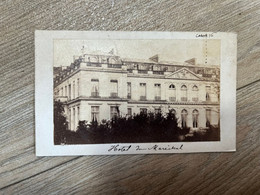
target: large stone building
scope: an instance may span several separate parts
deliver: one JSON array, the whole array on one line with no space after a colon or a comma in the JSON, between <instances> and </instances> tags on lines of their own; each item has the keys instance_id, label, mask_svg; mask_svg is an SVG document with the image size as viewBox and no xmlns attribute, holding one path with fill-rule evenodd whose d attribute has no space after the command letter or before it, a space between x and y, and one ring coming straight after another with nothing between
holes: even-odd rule
<instances>
[{"instance_id":1,"label":"large stone building","mask_svg":"<svg viewBox=\"0 0 260 195\"><path fill-rule=\"evenodd\" d=\"M114 54L100 55L85 54L78 57L74 57L74 61L68 68L55 68L54 85L54 93L55 99L63 102L65 106L65 112L69 125L69 129L76 131L79 120L85 120L90 122L94 119L100 122L103 119L109 120L116 115L126 116L142 112L158 112L167 113L171 108L175 112L181 127L190 127L195 130L213 125L217 126L219 123L219 91L220 71L219 66L214 65L198 65L194 58L181 63L160 61L159 56L156 55L146 60L134 60L122 59Z\"/></svg>"}]
</instances>

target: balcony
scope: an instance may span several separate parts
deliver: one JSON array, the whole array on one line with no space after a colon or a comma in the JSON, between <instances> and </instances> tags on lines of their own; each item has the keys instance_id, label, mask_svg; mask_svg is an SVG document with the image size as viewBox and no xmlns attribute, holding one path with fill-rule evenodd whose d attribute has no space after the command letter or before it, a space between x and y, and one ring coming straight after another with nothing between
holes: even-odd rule
<instances>
[{"instance_id":1,"label":"balcony","mask_svg":"<svg viewBox=\"0 0 260 195\"><path fill-rule=\"evenodd\" d=\"M121 64L120 64L108 64L108 68L120 68L121 70L122 66Z\"/></svg>"},{"instance_id":2,"label":"balcony","mask_svg":"<svg viewBox=\"0 0 260 195\"><path fill-rule=\"evenodd\" d=\"M157 101L161 100L161 96L155 96L155 100Z\"/></svg>"},{"instance_id":3,"label":"balcony","mask_svg":"<svg viewBox=\"0 0 260 195\"><path fill-rule=\"evenodd\" d=\"M173 102L176 101L176 97L169 97L169 101Z\"/></svg>"},{"instance_id":4,"label":"balcony","mask_svg":"<svg viewBox=\"0 0 260 195\"><path fill-rule=\"evenodd\" d=\"M100 63L87 62L87 66L94 67L101 67L103 65Z\"/></svg>"},{"instance_id":5,"label":"balcony","mask_svg":"<svg viewBox=\"0 0 260 195\"><path fill-rule=\"evenodd\" d=\"M141 74L148 74L148 71L146 70L138 70L138 73Z\"/></svg>"},{"instance_id":6,"label":"balcony","mask_svg":"<svg viewBox=\"0 0 260 195\"><path fill-rule=\"evenodd\" d=\"M112 92L114 93L110 93L110 98L117 98L118 97L118 93Z\"/></svg>"},{"instance_id":7,"label":"balcony","mask_svg":"<svg viewBox=\"0 0 260 195\"><path fill-rule=\"evenodd\" d=\"M153 71L153 74L162 75L164 75L164 71Z\"/></svg>"},{"instance_id":8,"label":"balcony","mask_svg":"<svg viewBox=\"0 0 260 195\"><path fill-rule=\"evenodd\" d=\"M91 92L91 97L100 97L99 94L99 92Z\"/></svg>"},{"instance_id":9,"label":"balcony","mask_svg":"<svg viewBox=\"0 0 260 195\"><path fill-rule=\"evenodd\" d=\"M142 101L146 101L146 99L147 101L146 96L140 96L140 100Z\"/></svg>"},{"instance_id":10,"label":"balcony","mask_svg":"<svg viewBox=\"0 0 260 195\"><path fill-rule=\"evenodd\" d=\"M187 97L181 97L181 101L186 102L187 102Z\"/></svg>"}]
</instances>

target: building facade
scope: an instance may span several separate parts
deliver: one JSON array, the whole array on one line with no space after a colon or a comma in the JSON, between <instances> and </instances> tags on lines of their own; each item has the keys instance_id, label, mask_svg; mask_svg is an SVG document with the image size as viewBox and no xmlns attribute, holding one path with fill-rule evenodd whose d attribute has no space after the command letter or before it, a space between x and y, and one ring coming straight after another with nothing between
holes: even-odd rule
<instances>
[{"instance_id":1,"label":"building facade","mask_svg":"<svg viewBox=\"0 0 260 195\"><path fill-rule=\"evenodd\" d=\"M202 128L206 128L210 125L219 126L219 105L220 71L219 66L201 65L196 64L196 59L191 59L181 63L161 62L158 55L156 55L146 60L135 60L123 59L114 54L100 55L85 54L78 57L74 57L74 62L69 66L65 68L55 68L54 85L54 98L64 103L65 114L69 123L69 129L75 131L79 120L85 120L90 122L94 119L100 122L104 119L109 120L115 116L128 116L142 112L159 112L166 113L172 110L175 112L180 127L189 127L193 130L198 130Z\"/></svg>"}]
</instances>

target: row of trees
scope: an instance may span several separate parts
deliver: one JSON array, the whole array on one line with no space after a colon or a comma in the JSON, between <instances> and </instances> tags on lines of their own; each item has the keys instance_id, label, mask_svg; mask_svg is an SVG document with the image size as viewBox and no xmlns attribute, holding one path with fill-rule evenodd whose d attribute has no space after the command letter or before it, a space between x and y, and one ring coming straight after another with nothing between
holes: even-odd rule
<instances>
[{"instance_id":1,"label":"row of trees","mask_svg":"<svg viewBox=\"0 0 260 195\"><path fill-rule=\"evenodd\" d=\"M189 128L182 128L178 127L177 119L174 113L171 111L165 115L161 113L142 113L129 117L116 117L109 121L103 120L99 123L94 120L89 124L85 121L79 121L78 127L76 132L68 131L68 123L66 120L62 103L55 101L54 106L54 144L88 144L111 143L132 143L165 142L192 141L214 141L216 136L211 136L211 134L205 135L196 134L192 137L186 137L190 130Z\"/></svg>"}]
</instances>

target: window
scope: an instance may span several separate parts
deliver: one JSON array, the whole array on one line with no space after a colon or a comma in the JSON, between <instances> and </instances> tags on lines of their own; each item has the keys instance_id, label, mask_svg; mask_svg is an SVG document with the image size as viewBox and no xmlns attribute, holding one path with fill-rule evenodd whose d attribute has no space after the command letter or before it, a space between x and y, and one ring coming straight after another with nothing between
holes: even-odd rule
<instances>
[{"instance_id":1,"label":"window","mask_svg":"<svg viewBox=\"0 0 260 195\"><path fill-rule=\"evenodd\" d=\"M181 115L181 120L182 118L181 123L182 128L186 128L187 126L187 117L188 113L187 110L183 109L185 110L182 110Z\"/></svg>"},{"instance_id":2,"label":"window","mask_svg":"<svg viewBox=\"0 0 260 195\"><path fill-rule=\"evenodd\" d=\"M198 117L199 113L198 110L194 109L196 110L193 110L192 117L193 115L193 128L198 128Z\"/></svg>"},{"instance_id":3,"label":"window","mask_svg":"<svg viewBox=\"0 0 260 195\"><path fill-rule=\"evenodd\" d=\"M111 106L110 109L110 118L113 118L111 119L118 117L119 115L119 106Z\"/></svg>"},{"instance_id":4,"label":"window","mask_svg":"<svg viewBox=\"0 0 260 195\"><path fill-rule=\"evenodd\" d=\"M155 100L161 100L161 84L154 84L155 90Z\"/></svg>"},{"instance_id":5,"label":"window","mask_svg":"<svg viewBox=\"0 0 260 195\"><path fill-rule=\"evenodd\" d=\"M75 96L75 81L73 81L73 97L72 97L74 100Z\"/></svg>"},{"instance_id":6,"label":"window","mask_svg":"<svg viewBox=\"0 0 260 195\"><path fill-rule=\"evenodd\" d=\"M91 120L94 121L99 121L99 106L91 106Z\"/></svg>"},{"instance_id":7,"label":"window","mask_svg":"<svg viewBox=\"0 0 260 195\"><path fill-rule=\"evenodd\" d=\"M130 116L132 115L132 108L127 108L127 115Z\"/></svg>"},{"instance_id":8,"label":"window","mask_svg":"<svg viewBox=\"0 0 260 195\"><path fill-rule=\"evenodd\" d=\"M110 80L111 92L110 96L113 97L118 97L118 81L116 80Z\"/></svg>"},{"instance_id":9,"label":"window","mask_svg":"<svg viewBox=\"0 0 260 195\"><path fill-rule=\"evenodd\" d=\"M161 113L161 108L155 108L154 111L155 109L155 114L157 114Z\"/></svg>"},{"instance_id":10,"label":"window","mask_svg":"<svg viewBox=\"0 0 260 195\"><path fill-rule=\"evenodd\" d=\"M94 97L99 97L99 79L91 79L91 96Z\"/></svg>"},{"instance_id":11,"label":"window","mask_svg":"<svg viewBox=\"0 0 260 195\"><path fill-rule=\"evenodd\" d=\"M171 84L169 87L169 93L168 91L169 95L169 101L176 101L176 90L175 85Z\"/></svg>"},{"instance_id":12,"label":"window","mask_svg":"<svg viewBox=\"0 0 260 195\"><path fill-rule=\"evenodd\" d=\"M63 93L63 86L61 89L61 96L65 95Z\"/></svg>"},{"instance_id":13,"label":"window","mask_svg":"<svg viewBox=\"0 0 260 195\"><path fill-rule=\"evenodd\" d=\"M78 121L80 121L80 107L78 105L77 110L78 110L77 117Z\"/></svg>"},{"instance_id":14,"label":"window","mask_svg":"<svg viewBox=\"0 0 260 195\"><path fill-rule=\"evenodd\" d=\"M131 83L129 82L127 82L127 98L130 99L131 99Z\"/></svg>"},{"instance_id":15,"label":"window","mask_svg":"<svg viewBox=\"0 0 260 195\"><path fill-rule=\"evenodd\" d=\"M181 101L187 101L187 89L186 85L182 85L181 88Z\"/></svg>"},{"instance_id":16,"label":"window","mask_svg":"<svg viewBox=\"0 0 260 195\"><path fill-rule=\"evenodd\" d=\"M198 100L198 88L195 84L192 89L192 93L193 97L192 95L192 101L197 102Z\"/></svg>"},{"instance_id":17,"label":"window","mask_svg":"<svg viewBox=\"0 0 260 195\"><path fill-rule=\"evenodd\" d=\"M67 96L67 86L65 86L65 96Z\"/></svg>"},{"instance_id":18,"label":"window","mask_svg":"<svg viewBox=\"0 0 260 195\"><path fill-rule=\"evenodd\" d=\"M75 122L76 122L75 119L75 108L73 108L73 113L72 126L72 130L75 130L75 125L76 127Z\"/></svg>"},{"instance_id":19,"label":"window","mask_svg":"<svg viewBox=\"0 0 260 195\"><path fill-rule=\"evenodd\" d=\"M78 87L77 91L78 89L77 94L78 98L80 95L80 79L78 77L77 81L77 85Z\"/></svg>"},{"instance_id":20,"label":"window","mask_svg":"<svg viewBox=\"0 0 260 195\"><path fill-rule=\"evenodd\" d=\"M210 86L206 86L206 101L210 101L211 86L210 88Z\"/></svg>"},{"instance_id":21,"label":"window","mask_svg":"<svg viewBox=\"0 0 260 195\"><path fill-rule=\"evenodd\" d=\"M206 109L206 127L210 127L211 113L211 109Z\"/></svg>"},{"instance_id":22,"label":"window","mask_svg":"<svg viewBox=\"0 0 260 195\"><path fill-rule=\"evenodd\" d=\"M147 108L140 108L140 113L143 114L147 114Z\"/></svg>"},{"instance_id":23,"label":"window","mask_svg":"<svg viewBox=\"0 0 260 195\"><path fill-rule=\"evenodd\" d=\"M146 83L140 83L140 100L146 100Z\"/></svg>"},{"instance_id":24,"label":"window","mask_svg":"<svg viewBox=\"0 0 260 195\"><path fill-rule=\"evenodd\" d=\"M71 98L71 85L69 85L69 101Z\"/></svg>"}]
</instances>

